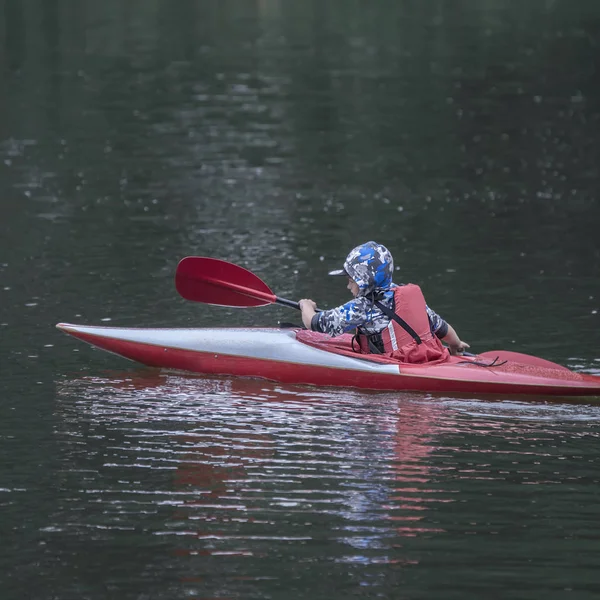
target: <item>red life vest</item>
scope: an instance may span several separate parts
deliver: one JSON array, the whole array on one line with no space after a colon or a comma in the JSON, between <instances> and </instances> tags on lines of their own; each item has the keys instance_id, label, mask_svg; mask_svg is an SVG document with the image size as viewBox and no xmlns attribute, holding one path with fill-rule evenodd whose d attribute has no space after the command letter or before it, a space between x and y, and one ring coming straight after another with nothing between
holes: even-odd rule
<instances>
[{"instance_id":1,"label":"red life vest","mask_svg":"<svg viewBox=\"0 0 600 600\"><path fill-rule=\"evenodd\" d=\"M443 362L449 358L449 352L431 331L430 324L426 309L426 302L419 286L412 284L394 287L394 312L406 322L420 338L421 344L399 323L391 318L387 327L380 332L385 354L399 361L415 364L428 363L435 361ZM359 334L358 338L362 352L370 353L367 337Z\"/></svg>"}]
</instances>

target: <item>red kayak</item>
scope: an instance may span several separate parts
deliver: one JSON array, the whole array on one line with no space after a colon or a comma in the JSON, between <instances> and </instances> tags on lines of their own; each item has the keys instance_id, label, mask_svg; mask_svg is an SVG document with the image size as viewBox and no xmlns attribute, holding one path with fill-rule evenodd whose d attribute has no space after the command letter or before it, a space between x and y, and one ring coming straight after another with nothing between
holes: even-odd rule
<instances>
[{"instance_id":1,"label":"red kayak","mask_svg":"<svg viewBox=\"0 0 600 600\"><path fill-rule=\"evenodd\" d=\"M124 328L87 326L61 323L57 325L60 330L95 346L148 366L197 373L262 378L278 382L368 389L448 393L550 396L600 396L600 377L571 371L565 367L533 356L507 351L489 351L476 356L457 356L436 364L403 364L387 357L354 353L352 349L350 334L332 338L326 335L299 329L253 328Z\"/></svg>"}]
</instances>

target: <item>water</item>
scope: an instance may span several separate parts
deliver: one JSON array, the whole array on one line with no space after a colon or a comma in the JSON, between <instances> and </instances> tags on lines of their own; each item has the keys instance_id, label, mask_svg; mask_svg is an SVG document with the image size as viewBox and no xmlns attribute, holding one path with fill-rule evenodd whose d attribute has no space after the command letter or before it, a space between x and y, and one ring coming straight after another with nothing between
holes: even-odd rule
<instances>
[{"instance_id":1,"label":"water","mask_svg":"<svg viewBox=\"0 0 600 600\"><path fill-rule=\"evenodd\" d=\"M0 0L0 540L0 598L339 598L349 596L419 598L593 598L597 593L598 399L576 402L331 391L244 380L189 377L149 370L71 340L53 329L56 322L151 326L267 325L298 316L282 306L238 311L185 302L174 291L173 276L178 259L189 254L220 257L248 267L284 298L312 297L323 307L346 300L344 285L325 274L358 242L376 238L393 250L400 280L421 283L430 305L450 321L476 351L497 347L537 354L598 375L599 222L598 183L600 108L597 84L600 13L594 1L510 3L316 2L92 2Z\"/></svg>"},{"instance_id":2,"label":"water","mask_svg":"<svg viewBox=\"0 0 600 600\"><path fill-rule=\"evenodd\" d=\"M58 383L53 422L55 480L45 501L49 511L19 529L19 538L30 542L22 547L19 577L32 581L33 597L44 597L49 585L64 597L258 597L338 597L345 593L392 597L403 588L409 597L466 597L492 589L503 597L526 597L528 592L560 597L568 590L591 592L597 584L595 499L598 487L599 414L595 406L476 401L467 399L318 390L253 381L184 377L142 371L63 379ZM21 489L5 494L17 503L32 490Z\"/></svg>"}]
</instances>

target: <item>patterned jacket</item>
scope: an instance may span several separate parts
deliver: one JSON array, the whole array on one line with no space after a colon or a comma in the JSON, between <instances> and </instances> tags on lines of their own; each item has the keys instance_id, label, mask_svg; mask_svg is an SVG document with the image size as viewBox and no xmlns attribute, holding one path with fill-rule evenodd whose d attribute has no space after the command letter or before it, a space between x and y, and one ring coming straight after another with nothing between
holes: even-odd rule
<instances>
[{"instance_id":1,"label":"patterned jacket","mask_svg":"<svg viewBox=\"0 0 600 600\"><path fill-rule=\"evenodd\" d=\"M360 333L371 334L379 333L389 324L390 320L374 303L371 299L364 296L359 296L340 306L329 310L324 310L314 315L311 324L311 330L335 336L350 332L358 328ZM432 332L440 339L446 336L449 324L427 305L427 311ZM377 296L378 300L389 309L393 311L393 289L396 285L392 283L390 288Z\"/></svg>"}]
</instances>

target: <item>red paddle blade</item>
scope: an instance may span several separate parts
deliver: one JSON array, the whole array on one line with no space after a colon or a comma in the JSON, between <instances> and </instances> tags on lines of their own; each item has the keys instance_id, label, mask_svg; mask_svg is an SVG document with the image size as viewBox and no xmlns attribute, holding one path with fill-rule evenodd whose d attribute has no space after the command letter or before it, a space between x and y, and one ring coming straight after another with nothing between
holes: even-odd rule
<instances>
[{"instance_id":1,"label":"red paddle blade","mask_svg":"<svg viewBox=\"0 0 600 600\"><path fill-rule=\"evenodd\" d=\"M241 307L254 307L267 305L276 302L276 297L265 283L251 272L237 265L218 259L206 257L190 257L182 258L176 269L175 284L178 292L184 299L222 306Z\"/></svg>"}]
</instances>

